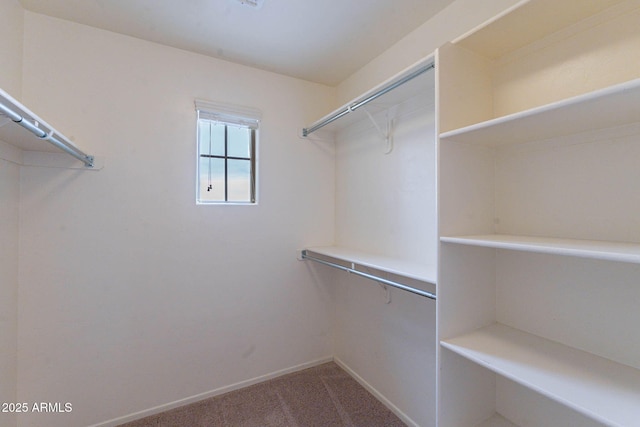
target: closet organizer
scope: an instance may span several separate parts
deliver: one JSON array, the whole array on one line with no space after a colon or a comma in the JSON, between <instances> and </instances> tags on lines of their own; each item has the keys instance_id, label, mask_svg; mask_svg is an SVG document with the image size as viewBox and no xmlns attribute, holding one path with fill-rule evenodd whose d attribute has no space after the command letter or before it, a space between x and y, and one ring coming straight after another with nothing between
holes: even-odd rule
<instances>
[{"instance_id":1,"label":"closet organizer","mask_svg":"<svg viewBox=\"0 0 640 427\"><path fill-rule=\"evenodd\" d=\"M438 50L439 112L439 226L440 230L438 324L440 346L438 427L536 426L640 426L640 309L640 199L638 195L640 142L640 1L530 0Z\"/></svg>"},{"instance_id":2,"label":"closet organizer","mask_svg":"<svg viewBox=\"0 0 640 427\"><path fill-rule=\"evenodd\" d=\"M85 168L92 168L96 167L94 157L85 153L63 135L3 90L0 88L0 139L23 151L32 151L65 153L82 162Z\"/></svg>"},{"instance_id":3,"label":"closet organizer","mask_svg":"<svg viewBox=\"0 0 640 427\"><path fill-rule=\"evenodd\" d=\"M311 142L317 139L334 141L336 148L337 175L336 246L308 247L299 253L298 259L312 261L369 279L373 281L435 300L435 196L435 168L420 163L421 160L435 164L435 128L428 126L428 135L415 135L422 130L413 124L418 115L434 118L434 58L429 56L340 108L302 129L302 136ZM433 172L426 180L431 183L418 182L427 169ZM422 185L433 185L433 192L422 191ZM422 211L427 221L422 221L417 211Z\"/></svg>"}]
</instances>

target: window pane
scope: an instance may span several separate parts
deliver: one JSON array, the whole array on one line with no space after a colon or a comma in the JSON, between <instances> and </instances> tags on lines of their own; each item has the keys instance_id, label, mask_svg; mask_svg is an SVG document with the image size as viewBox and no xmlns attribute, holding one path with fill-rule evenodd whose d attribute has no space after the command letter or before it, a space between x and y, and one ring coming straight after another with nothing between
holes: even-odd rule
<instances>
[{"instance_id":1,"label":"window pane","mask_svg":"<svg viewBox=\"0 0 640 427\"><path fill-rule=\"evenodd\" d=\"M245 127L237 127L232 125L228 125L228 156L248 158L250 157L250 152L251 130Z\"/></svg>"},{"instance_id":2,"label":"window pane","mask_svg":"<svg viewBox=\"0 0 640 427\"><path fill-rule=\"evenodd\" d=\"M228 201L236 201L251 202L251 162L247 160L228 160Z\"/></svg>"},{"instance_id":3,"label":"window pane","mask_svg":"<svg viewBox=\"0 0 640 427\"><path fill-rule=\"evenodd\" d=\"M199 119L199 136L200 144L199 146L200 154L208 154L224 156L225 152L224 143L225 145L224 136L224 131L225 125L214 122L204 119Z\"/></svg>"},{"instance_id":4,"label":"window pane","mask_svg":"<svg viewBox=\"0 0 640 427\"><path fill-rule=\"evenodd\" d=\"M223 203L228 202L255 203L255 177L254 173L255 159L250 158L255 155L255 135L258 131L245 126L240 122L226 123L221 121L204 111L199 111L199 116L197 124L198 136L198 170L197 203Z\"/></svg>"},{"instance_id":5,"label":"window pane","mask_svg":"<svg viewBox=\"0 0 640 427\"><path fill-rule=\"evenodd\" d=\"M225 187L224 178L225 174L224 169L224 159L210 158L202 158L201 156L199 167L199 187L198 200L202 202L213 201L225 201Z\"/></svg>"}]
</instances>

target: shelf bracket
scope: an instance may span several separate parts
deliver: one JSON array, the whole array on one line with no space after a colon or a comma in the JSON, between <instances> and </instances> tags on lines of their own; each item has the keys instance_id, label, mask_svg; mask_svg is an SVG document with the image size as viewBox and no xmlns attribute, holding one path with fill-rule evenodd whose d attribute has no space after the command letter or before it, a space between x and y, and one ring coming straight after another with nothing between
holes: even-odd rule
<instances>
[{"instance_id":1,"label":"shelf bracket","mask_svg":"<svg viewBox=\"0 0 640 427\"><path fill-rule=\"evenodd\" d=\"M389 288L386 284L383 283L378 281L379 286L380 286L385 293L385 295L386 299L385 304L389 304L392 302L391 295Z\"/></svg>"},{"instance_id":2,"label":"shelf bracket","mask_svg":"<svg viewBox=\"0 0 640 427\"><path fill-rule=\"evenodd\" d=\"M397 106L394 106L386 110L385 114L386 124L384 132L381 127L371 113L365 108L363 109L370 120L386 144L386 149L385 154L390 154L393 149L393 134L395 122L395 118L397 113Z\"/></svg>"}]
</instances>

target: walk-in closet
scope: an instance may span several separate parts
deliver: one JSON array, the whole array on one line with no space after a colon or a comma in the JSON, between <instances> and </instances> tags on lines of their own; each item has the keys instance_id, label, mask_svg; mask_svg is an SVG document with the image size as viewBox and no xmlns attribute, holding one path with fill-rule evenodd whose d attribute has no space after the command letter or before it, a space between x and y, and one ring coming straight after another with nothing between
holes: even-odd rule
<instances>
[{"instance_id":1,"label":"walk-in closet","mask_svg":"<svg viewBox=\"0 0 640 427\"><path fill-rule=\"evenodd\" d=\"M0 427L149 427L234 426L457 427L640 426L640 161L640 0L406 0L301 2L282 0L133 1L0 0L0 413Z\"/></svg>"}]
</instances>

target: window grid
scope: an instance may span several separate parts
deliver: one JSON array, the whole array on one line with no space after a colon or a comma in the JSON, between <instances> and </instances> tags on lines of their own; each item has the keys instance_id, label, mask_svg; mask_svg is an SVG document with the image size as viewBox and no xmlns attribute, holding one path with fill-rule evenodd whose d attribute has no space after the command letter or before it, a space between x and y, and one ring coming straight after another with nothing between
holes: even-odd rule
<instances>
[{"instance_id":1,"label":"window grid","mask_svg":"<svg viewBox=\"0 0 640 427\"><path fill-rule=\"evenodd\" d=\"M228 170L228 160L233 160L248 161L250 165L249 177L250 181L250 200L245 203L255 203L255 181L256 177L255 170L255 137L256 133L254 128L249 128L249 138L250 136L249 147L250 157L228 156L229 148L228 124L218 123L224 125L224 155L204 154L200 153L200 158L215 159L220 159L224 161L224 200L218 201L219 202L229 202L229 191L228 187L229 183ZM209 154L212 151L213 139L211 123L209 120ZM209 177L211 180L211 168L209 171L210 176Z\"/></svg>"}]
</instances>

